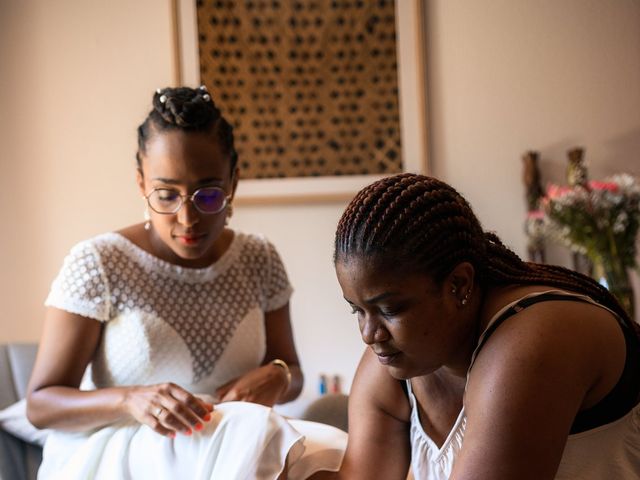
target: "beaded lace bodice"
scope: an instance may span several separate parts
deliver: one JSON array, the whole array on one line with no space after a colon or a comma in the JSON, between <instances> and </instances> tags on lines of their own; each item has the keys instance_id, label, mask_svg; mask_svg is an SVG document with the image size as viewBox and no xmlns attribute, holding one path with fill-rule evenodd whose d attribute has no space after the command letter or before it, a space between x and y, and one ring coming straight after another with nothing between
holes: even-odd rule
<instances>
[{"instance_id":1,"label":"beaded lace bodice","mask_svg":"<svg viewBox=\"0 0 640 480\"><path fill-rule=\"evenodd\" d=\"M197 392L210 393L218 386L260 364L266 351L264 313L284 306L289 300L291 287L279 256L272 244L260 236L237 233L228 249L216 263L206 268L193 269L174 265L149 254L118 233L107 233L80 243L71 250L53 284L45 304L103 322L104 331L92 365L92 381L98 387L171 381Z\"/></svg>"}]
</instances>

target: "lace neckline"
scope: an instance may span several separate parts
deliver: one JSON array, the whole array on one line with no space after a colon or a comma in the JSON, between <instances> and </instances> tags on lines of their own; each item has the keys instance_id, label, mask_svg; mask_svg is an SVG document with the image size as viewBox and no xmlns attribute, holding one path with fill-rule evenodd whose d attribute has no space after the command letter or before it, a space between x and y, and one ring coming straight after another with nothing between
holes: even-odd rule
<instances>
[{"instance_id":1,"label":"lace neckline","mask_svg":"<svg viewBox=\"0 0 640 480\"><path fill-rule=\"evenodd\" d=\"M230 244L226 250L219 259L209 266L198 268L186 267L174 264L158 257L146 251L118 232L110 232L103 235L102 238L113 244L123 252L131 259L146 269L152 271L159 272L165 275L178 279L193 282L198 282L209 281L225 272L231 266L238 255L244 242L246 235L242 233L234 231L234 235Z\"/></svg>"}]
</instances>

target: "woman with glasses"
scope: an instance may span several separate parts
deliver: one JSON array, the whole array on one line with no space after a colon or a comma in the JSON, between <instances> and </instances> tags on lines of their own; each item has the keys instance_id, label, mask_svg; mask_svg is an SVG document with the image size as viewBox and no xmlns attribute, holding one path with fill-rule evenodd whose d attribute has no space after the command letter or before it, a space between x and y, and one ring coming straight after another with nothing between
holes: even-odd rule
<instances>
[{"instance_id":1,"label":"woman with glasses","mask_svg":"<svg viewBox=\"0 0 640 480\"><path fill-rule=\"evenodd\" d=\"M484 231L467 201L450 186L434 178L409 173L378 180L357 194L340 218L335 237L335 267L343 295L356 318L366 350L356 372L349 399L349 442L339 474L320 474L313 479L405 480L410 466L416 480L567 480L640 479L640 341L638 326L605 288L587 277L560 267L525 262L503 245L495 234Z\"/></svg>"},{"instance_id":2,"label":"woman with glasses","mask_svg":"<svg viewBox=\"0 0 640 480\"><path fill-rule=\"evenodd\" d=\"M227 226L238 179L237 157L231 125L224 119L205 88L183 88L158 89L153 98L153 108L138 130L137 183L145 203L145 222L78 243L68 255L46 301L48 309L39 351L29 387L28 416L34 426L53 429L46 443L39 479L134 478L251 479L303 478L319 467L338 468L345 436L330 427L285 421L268 407L296 399L304 382L293 340L289 311L290 285L283 265L273 245L262 236L236 232ZM317 453L312 462L305 459L304 450Z\"/></svg>"}]
</instances>

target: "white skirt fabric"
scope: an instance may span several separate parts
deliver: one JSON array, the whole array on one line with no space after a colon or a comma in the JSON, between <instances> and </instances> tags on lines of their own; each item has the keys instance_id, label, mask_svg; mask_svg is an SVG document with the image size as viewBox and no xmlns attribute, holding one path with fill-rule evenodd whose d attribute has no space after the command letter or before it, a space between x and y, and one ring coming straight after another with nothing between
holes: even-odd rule
<instances>
[{"instance_id":1,"label":"white skirt fabric","mask_svg":"<svg viewBox=\"0 0 640 480\"><path fill-rule=\"evenodd\" d=\"M116 480L174 480L180 478L199 480L275 480L286 468L288 480L303 480L319 470L337 471L344 455L347 434L339 429L319 423L286 419L268 407L246 402L230 402L217 405L204 429L189 436L179 434L173 439L159 435L145 425L135 424L118 424L87 433L51 432L45 445L42 464L38 474L38 480Z\"/></svg>"}]
</instances>

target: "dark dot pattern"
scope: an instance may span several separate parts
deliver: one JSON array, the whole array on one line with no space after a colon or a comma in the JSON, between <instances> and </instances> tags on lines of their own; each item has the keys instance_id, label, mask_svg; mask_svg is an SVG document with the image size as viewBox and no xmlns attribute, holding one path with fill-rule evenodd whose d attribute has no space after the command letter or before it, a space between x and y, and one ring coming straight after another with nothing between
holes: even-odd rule
<instances>
[{"instance_id":1,"label":"dark dot pattern","mask_svg":"<svg viewBox=\"0 0 640 480\"><path fill-rule=\"evenodd\" d=\"M402 172L394 0L363 1L344 0L214 0L197 2L199 50L201 82L213 92L214 99L234 127L242 178L269 178L398 173Z\"/></svg>"}]
</instances>

